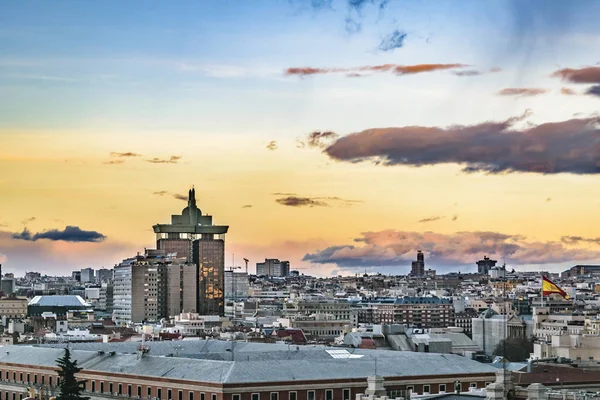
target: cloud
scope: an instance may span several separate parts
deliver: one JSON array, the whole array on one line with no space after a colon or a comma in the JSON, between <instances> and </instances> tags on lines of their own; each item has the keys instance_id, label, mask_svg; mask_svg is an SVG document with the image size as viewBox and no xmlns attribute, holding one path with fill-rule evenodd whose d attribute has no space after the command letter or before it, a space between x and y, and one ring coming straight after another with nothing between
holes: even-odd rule
<instances>
[{"instance_id":1,"label":"cloud","mask_svg":"<svg viewBox=\"0 0 600 400\"><path fill-rule=\"evenodd\" d=\"M348 68L328 68L306 67L292 67L285 70L285 75L292 76L300 76L319 75L341 73L348 75L368 72L377 73L392 73L398 75L409 75L443 70L458 69L468 67L466 64L453 63L449 64L422 64L408 65L386 64L371 66L367 66Z\"/></svg>"},{"instance_id":2,"label":"cloud","mask_svg":"<svg viewBox=\"0 0 600 400\"><path fill-rule=\"evenodd\" d=\"M324 149L324 153L334 160L350 162L373 161L377 164L385 166L402 165L416 167L441 164L458 164L463 166L463 172L483 172L493 174L515 172L526 172L544 174L568 173L577 174L600 174L600 117L577 119L547 123L518 130L512 125L525 119L529 114L519 117L511 118L501 122L485 122L469 126L451 126L446 128L418 126L408 126L393 128L376 128L354 133L341 137Z\"/></svg>"},{"instance_id":3,"label":"cloud","mask_svg":"<svg viewBox=\"0 0 600 400\"><path fill-rule=\"evenodd\" d=\"M289 196L285 197L279 198L275 200L279 204L292 207L305 207L324 206L328 206L328 204L322 201L307 197Z\"/></svg>"},{"instance_id":4,"label":"cloud","mask_svg":"<svg viewBox=\"0 0 600 400\"><path fill-rule=\"evenodd\" d=\"M422 219L417 222L422 223L424 223L436 221L446 218L442 216L433 216L435 217L430 217Z\"/></svg>"},{"instance_id":5,"label":"cloud","mask_svg":"<svg viewBox=\"0 0 600 400\"><path fill-rule=\"evenodd\" d=\"M253 206L249 204L245 204L247 205L243 205L242 208L252 208Z\"/></svg>"},{"instance_id":6,"label":"cloud","mask_svg":"<svg viewBox=\"0 0 600 400\"><path fill-rule=\"evenodd\" d=\"M276 150L278 147L277 142L273 140L274 141L270 141L268 145L265 147L269 150Z\"/></svg>"},{"instance_id":7,"label":"cloud","mask_svg":"<svg viewBox=\"0 0 600 400\"><path fill-rule=\"evenodd\" d=\"M599 96L600 96L600 83L599 85L595 85L589 88L585 93L590 95Z\"/></svg>"},{"instance_id":8,"label":"cloud","mask_svg":"<svg viewBox=\"0 0 600 400\"><path fill-rule=\"evenodd\" d=\"M24 219L22 222L23 225L27 225L27 224L36 220L36 217L31 217Z\"/></svg>"},{"instance_id":9,"label":"cloud","mask_svg":"<svg viewBox=\"0 0 600 400\"><path fill-rule=\"evenodd\" d=\"M4 264L7 263L8 259L8 258L5 254L1 253L0 254L0 264Z\"/></svg>"},{"instance_id":10,"label":"cloud","mask_svg":"<svg viewBox=\"0 0 600 400\"><path fill-rule=\"evenodd\" d=\"M564 87L562 88L561 89L561 94L566 95L576 95L576 91L570 88Z\"/></svg>"},{"instance_id":11,"label":"cloud","mask_svg":"<svg viewBox=\"0 0 600 400\"><path fill-rule=\"evenodd\" d=\"M315 131L308 134L306 141L309 147L318 148L323 148L326 146L325 142L336 139L340 136L334 132L328 131Z\"/></svg>"},{"instance_id":12,"label":"cloud","mask_svg":"<svg viewBox=\"0 0 600 400\"><path fill-rule=\"evenodd\" d=\"M547 89L535 88L507 88L499 91L497 95L504 96L534 96L543 94L547 92Z\"/></svg>"},{"instance_id":13,"label":"cloud","mask_svg":"<svg viewBox=\"0 0 600 400\"><path fill-rule=\"evenodd\" d=\"M476 70L466 70L462 71L456 71L452 74L463 77L470 76L478 76L483 74L483 72Z\"/></svg>"},{"instance_id":14,"label":"cloud","mask_svg":"<svg viewBox=\"0 0 600 400\"><path fill-rule=\"evenodd\" d=\"M512 235L493 232L460 232L448 234L385 230L376 232L365 232L354 240L355 244L328 247L313 253L307 253L302 260L317 264L332 264L346 268L355 268L408 265L415 257L417 250L422 250L425 254L427 263L443 266L473 265L484 255L516 265L547 264L581 260L600 259L600 252L581 249L569 248L558 242L544 242L528 241L520 235Z\"/></svg>"},{"instance_id":15,"label":"cloud","mask_svg":"<svg viewBox=\"0 0 600 400\"><path fill-rule=\"evenodd\" d=\"M575 69L570 68L562 69L557 71L552 74L553 77L559 77L566 81L574 83L600 84L600 67L587 67L583 68Z\"/></svg>"},{"instance_id":16,"label":"cloud","mask_svg":"<svg viewBox=\"0 0 600 400\"><path fill-rule=\"evenodd\" d=\"M546 202L549 202L553 199L551 197L547 197L546 200Z\"/></svg>"},{"instance_id":17,"label":"cloud","mask_svg":"<svg viewBox=\"0 0 600 400\"><path fill-rule=\"evenodd\" d=\"M142 155L137 153L131 152L111 152L110 155L112 157L139 157Z\"/></svg>"},{"instance_id":18,"label":"cloud","mask_svg":"<svg viewBox=\"0 0 600 400\"><path fill-rule=\"evenodd\" d=\"M600 237L596 238L587 238L579 236L562 236L560 241L568 245L577 245L581 243L587 243L600 244Z\"/></svg>"},{"instance_id":19,"label":"cloud","mask_svg":"<svg viewBox=\"0 0 600 400\"><path fill-rule=\"evenodd\" d=\"M21 233L14 233L12 236L13 239L30 241L35 241L45 239L54 241L77 242L100 242L105 240L107 236L95 231L85 231L76 226L68 226L63 230L54 229L33 234L25 227Z\"/></svg>"},{"instance_id":20,"label":"cloud","mask_svg":"<svg viewBox=\"0 0 600 400\"><path fill-rule=\"evenodd\" d=\"M148 162L158 164L175 164L179 162L179 160L183 157L179 156L172 156L168 159L164 159L156 158L145 160Z\"/></svg>"},{"instance_id":21,"label":"cloud","mask_svg":"<svg viewBox=\"0 0 600 400\"><path fill-rule=\"evenodd\" d=\"M452 221L457 221L457 220L459 216L460 215L455 214L457 215L455 215L452 217Z\"/></svg>"},{"instance_id":22,"label":"cloud","mask_svg":"<svg viewBox=\"0 0 600 400\"><path fill-rule=\"evenodd\" d=\"M404 46L404 42L407 36L407 33L397 30L395 30L383 38L379 46L379 50L386 52L394 51L396 49L400 48Z\"/></svg>"},{"instance_id":23,"label":"cloud","mask_svg":"<svg viewBox=\"0 0 600 400\"><path fill-rule=\"evenodd\" d=\"M170 195L174 198L179 200L188 201L188 196L176 193L172 193L168 191L163 190L161 191L157 191L152 193L155 195L162 196L166 195Z\"/></svg>"},{"instance_id":24,"label":"cloud","mask_svg":"<svg viewBox=\"0 0 600 400\"><path fill-rule=\"evenodd\" d=\"M285 196L274 200L278 203L286 206L297 207L302 207L309 206L307 207L321 206L328 207L334 203L341 207L349 207L363 202L359 200L354 200L344 199L336 196L322 197L305 197L299 196L293 193L272 193L276 196Z\"/></svg>"},{"instance_id":25,"label":"cloud","mask_svg":"<svg viewBox=\"0 0 600 400\"><path fill-rule=\"evenodd\" d=\"M115 165L124 164L125 161L123 160L109 160L111 161L106 161L102 163L104 164L111 165Z\"/></svg>"}]
</instances>

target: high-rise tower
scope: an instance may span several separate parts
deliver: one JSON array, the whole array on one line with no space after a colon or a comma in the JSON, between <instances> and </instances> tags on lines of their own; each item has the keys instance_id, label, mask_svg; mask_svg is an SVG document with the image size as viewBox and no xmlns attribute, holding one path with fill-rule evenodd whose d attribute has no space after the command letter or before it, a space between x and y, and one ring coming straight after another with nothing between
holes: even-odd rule
<instances>
[{"instance_id":1,"label":"high-rise tower","mask_svg":"<svg viewBox=\"0 0 600 400\"><path fill-rule=\"evenodd\" d=\"M196 264L198 271L198 293L197 312L203 315L224 315L224 260L225 238L229 226L221 225L213 225L211 215L202 215L201 210L196 206L195 189L189 189L188 206L182 210L181 215L172 215L170 224L158 224L153 226L157 241L157 250L164 250L166 254L177 253L179 257L185 257L191 262Z\"/></svg>"}]
</instances>

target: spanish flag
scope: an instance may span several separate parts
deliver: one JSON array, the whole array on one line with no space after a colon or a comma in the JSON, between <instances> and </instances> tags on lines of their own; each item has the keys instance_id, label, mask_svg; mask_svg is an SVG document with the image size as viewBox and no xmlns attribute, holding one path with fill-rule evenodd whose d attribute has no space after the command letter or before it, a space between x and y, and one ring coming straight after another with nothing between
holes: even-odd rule
<instances>
[{"instance_id":1,"label":"spanish flag","mask_svg":"<svg viewBox=\"0 0 600 400\"><path fill-rule=\"evenodd\" d=\"M560 295L565 299L568 299L569 297L565 291L560 288L560 287L550 280L545 276L542 276L542 286L543 296L547 296L553 293L556 293Z\"/></svg>"}]
</instances>

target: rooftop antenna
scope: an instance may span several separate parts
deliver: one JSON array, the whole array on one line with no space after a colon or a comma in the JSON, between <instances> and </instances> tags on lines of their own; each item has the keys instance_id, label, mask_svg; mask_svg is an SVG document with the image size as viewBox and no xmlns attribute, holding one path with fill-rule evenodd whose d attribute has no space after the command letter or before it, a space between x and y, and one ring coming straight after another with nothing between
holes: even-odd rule
<instances>
[{"instance_id":1,"label":"rooftop antenna","mask_svg":"<svg viewBox=\"0 0 600 400\"><path fill-rule=\"evenodd\" d=\"M249 259L245 258L243 258L243 259L245 263L245 271L247 275L248 273L248 267Z\"/></svg>"}]
</instances>

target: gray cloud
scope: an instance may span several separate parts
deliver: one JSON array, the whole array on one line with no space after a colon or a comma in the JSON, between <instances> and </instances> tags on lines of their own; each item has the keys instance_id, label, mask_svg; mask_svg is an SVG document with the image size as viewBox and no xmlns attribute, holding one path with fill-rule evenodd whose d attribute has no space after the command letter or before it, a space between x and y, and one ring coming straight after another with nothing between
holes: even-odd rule
<instances>
[{"instance_id":1,"label":"gray cloud","mask_svg":"<svg viewBox=\"0 0 600 400\"><path fill-rule=\"evenodd\" d=\"M497 95L504 96L535 96L543 94L548 92L548 89L536 88L506 88L499 91Z\"/></svg>"},{"instance_id":2,"label":"gray cloud","mask_svg":"<svg viewBox=\"0 0 600 400\"><path fill-rule=\"evenodd\" d=\"M457 221L459 216L460 215L456 214L454 216L453 214L452 221Z\"/></svg>"},{"instance_id":3,"label":"gray cloud","mask_svg":"<svg viewBox=\"0 0 600 400\"><path fill-rule=\"evenodd\" d=\"M565 247L561 242L543 242L527 241L525 237L494 232L459 232L452 234L429 233L388 230L375 232L364 232L351 244L329 247L305 255L303 260L316 264L333 264L345 268L355 268L409 265L419 248L425 252L426 262L441 266L474 265L477 260L484 255L516 265L533 264L548 264L570 261L600 259L600 252Z\"/></svg>"},{"instance_id":4,"label":"gray cloud","mask_svg":"<svg viewBox=\"0 0 600 400\"><path fill-rule=\"evenodd\" d=\"M600 67L586 67L577 69L569 68L559 70L553 73L552 76L561 78L566 81L574 83L596 84L600 84Z\"/></svg>"},{"instance_id":5,"label":"gray cloud","mask_svg":"<svg viewBox=\"0 0 600 400\"><path fill-rule=\"evenodd\" d=\"M305 207L324 206L328 206L328 204L322 201L307 197L289 196L285 197L279 198L275 200L279 204L292 207Z\"/></svg>"},{"instance_id":6,"label":"gray cloud","mask_svg":"<svg viewBox=\"0 0 600 400\"><path fill-rule=\"evenodd\" d=\"M78 242L100 242L106 239L106 236L96 231L85 231L76 226L68 226L63 230L54 229L33 234L25 227L21 233L14 233L12 236L13 239L29 241L35 241L45 239L55 241Z\"/></svg>"},{"instance_id":7,"label":"gray cloud","mask_svg":"<svg viewBox=\"0 0 600 400\"><path fill-rule=\"evenodd\" d=\"M270 141L268 145L265 147L269 150L276 150L278 147L277 142L273 140L274 141Z\"/></svg>"},{"instance_id":8,"label":"gray cloud","mask_svg":"<svg viewBox=\"0 0 600 400\"><path fill-rule=\"evenodd\" d=\"M353 76L354 74L371 73L392 73L399 76L404 75L411 75L430 72L457 69L468 67L466 64L452 63L445 64L439 63L434 64L419 64L409 65L387 64L349 68L338 68L302 67L293 67L289 68L284 71L285 75L292 76L299 76L303 77L313 75L336 74L340 73Z\"/></svg>"},{"instance_id":9,"label":"gray cloud","mask_svg":"<svg viewBox=\"0 0 600 400\"><path fill-rule=\"evenodd\" d=\"M23 225L27 225L27 224L36 220L36 217L31 217L24 219L22 222Z\"/></svg>"},{"instance_id":10,"label":"gray cloud","mask_svg":"<svg viewBox=\"0 0 600 400\"><path fill-rule=\"evenodd\" d=\"M562 242L569 245L576 245L582 243L589 243L600 244L600 237L596 238L587 238L579 236L562 236L561 239Z\"/></svg>"},{"instance_id":11,"label":"gray cloud","mask_svg":"<svg viewBox=\"0 0 600 400\"><path fill-rule=\"evenodd\" d=\"M137 153L131 152L111 152L110 155L112 157L139 157L142 155Z\"/></svg>"},{"instance_id":12,"label":"gray cloud","mask_svg":"<svg viewBox=\"0 0 600 400\"><path fill-rule=\"evenodd\" d=\"M562 88L561 89L561 94L566 95L575 95L577 94L575 90L574 90L570 88L564 87Z\"/></svg>"},{"instance_id":13,"label":"gray cloud","mask_svg":"<svg viewBox=\"0 0 600 400\"><path fill-rule=\"evenodd\" d=\"M169 195L178 200L188 201L188 196L176 193L172 193L168 191L163 190L161 191L157 191L152 193L155 195L162 196Z\"/></svg>"},{"instance_id":14,"label":"gray cloud","mask_svg":"<svg viewBox=\"0 0 600 400\"><path fill-rule=\"evenodd\" d=\"M424 223L437 221L446 218L442 216L433 216L435 217L430 217L422 219L417 222L421 223Z\"/></svg>"},{"instance_id":15,"label":"gray cloud","mask_svg":"<svg viewBox=\"0 0 600 400\"><path fill-rule=\"evenodd\" d=\"M586 90L586 94L592 95L595 96L600 96L600 83L599 85L595 85L591 87Z\"/></svg>"},{"instance_id":16,"label":"gray cloud","mask_svg":"<svg viewBox=\"0 0 600 400\"><path fill-rule=\"evenodd\" d=\"M529 114L499 122L486 122L469 126L452 126L447 128L416 126L370 129L341 137L327 147L324 152L333 159L341 161L358 162L369 160L384 166L401 165L417 167L431 165L454 163L463 166L463 172L483 172L493 174L515 172L526 172L544 174L568 173L577 174L596 174L600 172L600 117L581 119L572 119L560 122L547 123L518 130L512 126L517 122L523 121Z\"/></svg>"},{"instance_id":17,"label":"gray cloud","mask_svg":"<svg viewBox=\"0 0 600 400\"><path fill-rule=\"evenodd\" d=\"M243 205L242 208L252 208L253 206L249 204L245 205Z\"/></svg>"},{"instance_id":18,"label":"gray cloud","mask_svg":"<svg viewBox=\"0 0 600 400\"><path fill-rule=\"evenodd\" d=\"M340 136L334 132L328 131L315 131L311 133L307 136L306 144L307 143L309 147L314 147L323 148L326 146L326 142L336 139Z\"/></svg>"},{"instance_id":19,"label":"gray cloud","mask_svg":"<svg viewBox=\"0 0 600 400\"><path fill-rule=\"evenodd\" d=\"M112 165L117 165L124 164L125 161L123 160L117 159L119 160L112 160L103 162L103 164Z\"/></svg>"},{"instance_id":20,"label":"gray cloud","mask_svg":"<svg viewBox=\"0 0 600 400\"><path fill-rule=\"evenodd\" d=\"M395 30L384 37L381 42L378 48L382 51L386 52L390 52L395 50L404 46L404 42L408 34L399 30Z\"/></svg>"},{"instance_id":21,"label":"gray cloud","mask_svg":"<svg viewBox=\"0 0 600 400\"><path fill-rule=\"evenodd\" d=\"M158 164L175 164L179 162L179 160L183 157L179 156L171 156L170 158L166 159L154 158L145 160L148 162Z\"/></svg>"}]
</instances>

